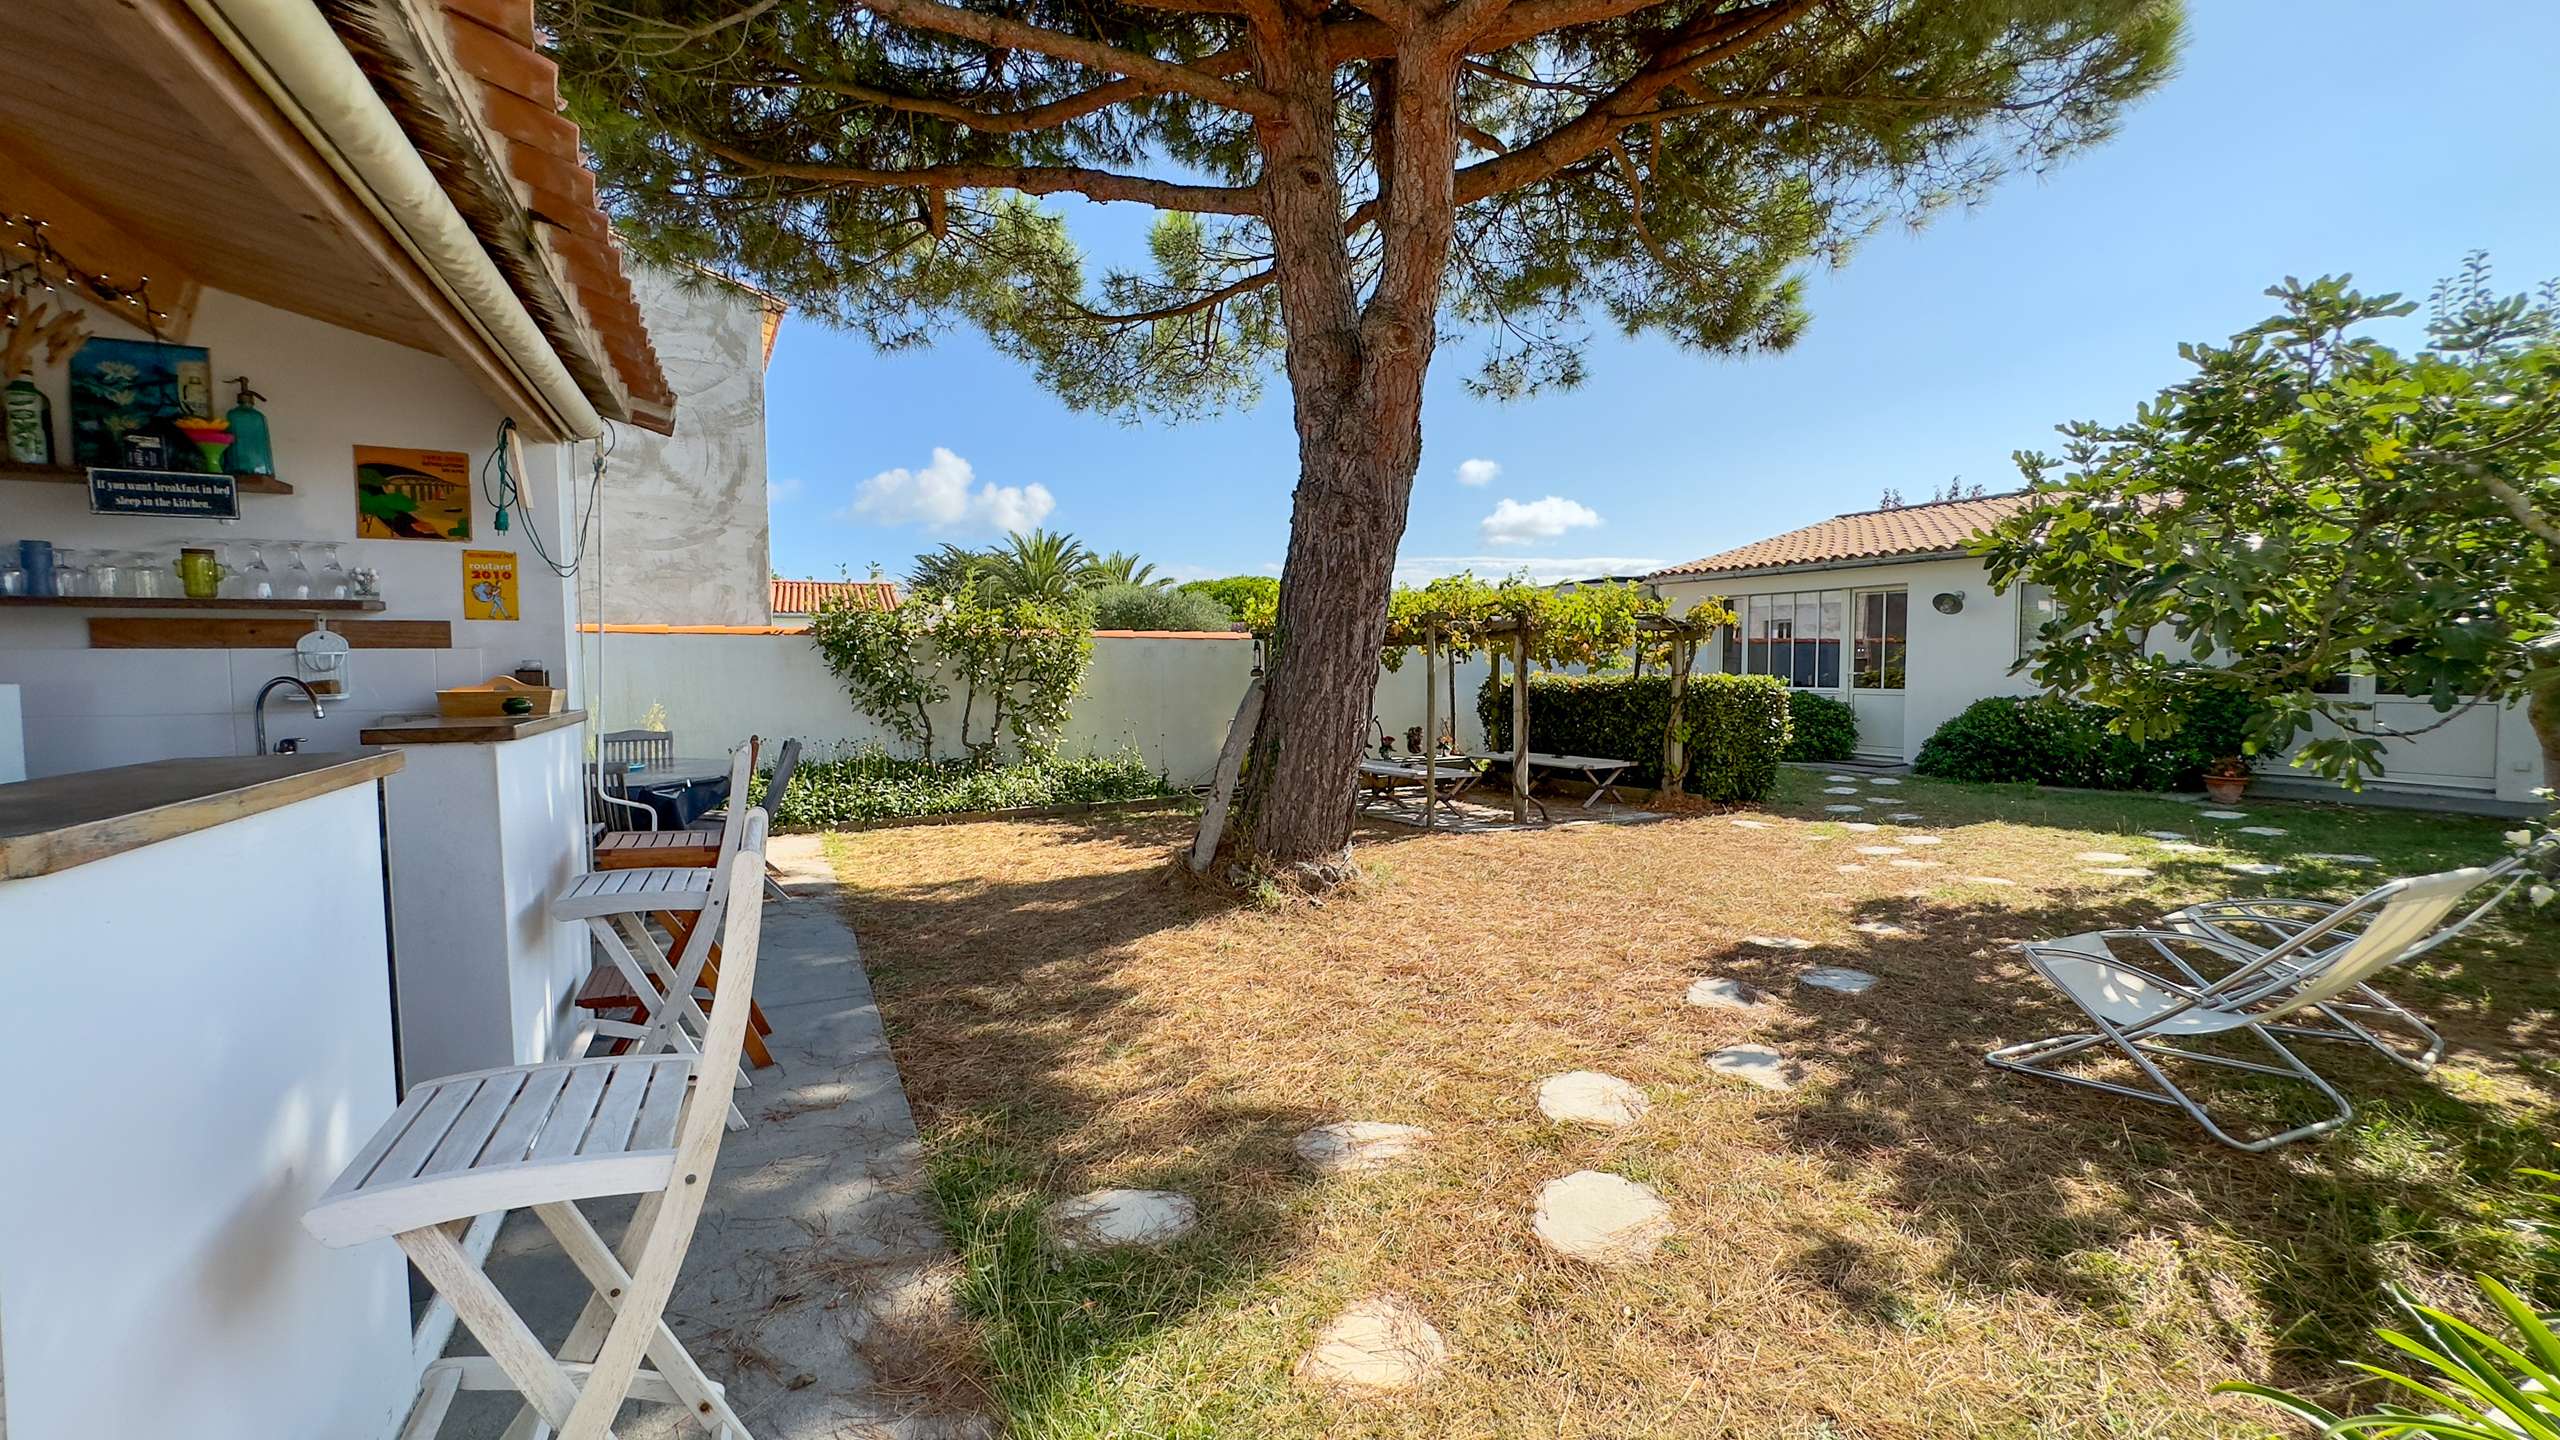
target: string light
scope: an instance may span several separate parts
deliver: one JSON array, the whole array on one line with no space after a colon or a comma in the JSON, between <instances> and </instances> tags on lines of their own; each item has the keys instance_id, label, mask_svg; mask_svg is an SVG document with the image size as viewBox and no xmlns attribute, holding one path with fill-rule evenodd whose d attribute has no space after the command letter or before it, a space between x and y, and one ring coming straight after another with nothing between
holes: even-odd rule
<instances>
[{"instance_id":1,"label":"string light","mask_svg":"<svg viewBox=\"0 0 2560 1440\"><path fill-rule=\"evenodd\" d=\"M170 316L150 303L150 276L142 275L131 285L120 284L105 272L90 272L75 264L48 240L48 222L31 214L9 213L0 217L11 233L11 255L1 258L0 281L14 294L24 296L39 290L59 293L65 286L141 329L155 342L162 341L160 322Z\"/></svg>"}]
</instances>

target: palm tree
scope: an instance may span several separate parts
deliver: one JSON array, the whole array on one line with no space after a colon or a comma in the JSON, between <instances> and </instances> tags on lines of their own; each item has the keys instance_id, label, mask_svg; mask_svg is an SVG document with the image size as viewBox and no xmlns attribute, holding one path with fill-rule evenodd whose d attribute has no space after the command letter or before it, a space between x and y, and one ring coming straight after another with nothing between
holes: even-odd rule
<instances>
[{"instance_id":1,"label":"palm tree","mask_svg":"<svg viewBox=\"0 0 2560 1440\"><path fill-rule=\"evenodd\" d=\"M1010 598L1060 604L1071 599L1084 585L1084 573L1095 562L1094 554L1070 534L1039 529L1011 534L991 555L994 584L999 592Z\"/></svg>"},{"instance_id":2,"label":"palm tree","mask_svg":"<svg viewBox=\"0 0 2560 1440\"><path fill-rule=\"evenodd\" d=\"M1171 576L1157 576L1151 563L1143 562L1136 553L1115 551L1090 562L1086 569L1084 583L1091 586L1128 585L1156 589L1169 588L1174 582Z\"/></svg>"},{"instance_id":3,"label":"palm tree","mask_svg":"<svg viewBox=\"0 0 2560 1440\"><path fill-rule=\"evenodd\" d=\"M919 594L965 594L985 588L994 579L995 559L987 552L966 550L946 542L939 549L917 556L908 578L909 590Z\"/></svg>"}]
</instances>

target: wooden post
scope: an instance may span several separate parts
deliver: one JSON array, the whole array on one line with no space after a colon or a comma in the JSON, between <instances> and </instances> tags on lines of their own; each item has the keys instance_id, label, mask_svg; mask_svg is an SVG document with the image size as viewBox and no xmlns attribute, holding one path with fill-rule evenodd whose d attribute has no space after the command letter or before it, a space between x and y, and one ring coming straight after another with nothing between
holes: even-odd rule
<instances>
[{"instance_id":1,"label":"wooden post","mask_svg":"<svg viewBox=\"0 0 2560 1440\"><path fill-rule=\"evenodd\" d=\"M1658 794L1678 795L1682 787L1687 759L1683 742L1685 693L1689 683L1689 672L1694 662L1694 646L1685 634L1675 633L1671 641L1671 699L1664 743L1661 785Z\"/></svg>"},{"instance_id":2,"label":"wooden post","mask_svg":"<svg viewBox=\"0 0 2560 1440\"><path fill-rule=\"evenodd\" d=\"M1217 849L1231 807L1245 752L1259 722L1264 690L1261 672L1257 670L1240 702L1220 753L1212 795L1203 811L1188 862L1192 873L1204 874Z\"/></svg>"},{"instance_id":3,"label":"wooden post","mask_svg":"<svg viewBox=\"0 0 2560 1440\"><path fill-rule=\"evenodd\" d=\"M1425 689L1424 761L1425 777L1424 828L1427 832L1434 827L1436 812L1437 770L1439 759L1437 714L1438 692L1435 659L1438 635L1436 623L1426 622L1423 648Z\"/></svg>"},{"instance_id":4,"label":"wooden post","mask_svg":"<svg viewBox=\"0 0 2560 1440\"><path fill-rule=\"evenodd\" d=\"M1527 661L1527 629L1524 622L1514 635L1512 691L1513 767L1513 815L1515 824L1525 825L1528 816L1529 764Z\"/></svg>"}]
</instances>

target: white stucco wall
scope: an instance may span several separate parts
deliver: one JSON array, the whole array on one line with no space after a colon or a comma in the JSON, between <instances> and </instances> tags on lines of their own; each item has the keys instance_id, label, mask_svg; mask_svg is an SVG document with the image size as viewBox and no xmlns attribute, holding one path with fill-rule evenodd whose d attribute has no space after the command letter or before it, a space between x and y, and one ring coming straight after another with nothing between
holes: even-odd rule
<instances>
[{"instance_id":1,"label":"white stucco wall","mask_svg":"<svg viewBox=\"0 0 2560 1440\"><path fill-rule=\"evenodd\" d=\"M217 379L245 373L265 396L280 478L296 488L292 496L243 495L237 523L90 515L81 485L0 483L0 537L47 539L59 546L164 549L215 538L337 541L346 564L375 567L389 608L368 618L452 620L453 649L355 651L351 697L319 721L280 697L271 710L271 734L303 736L306 749L346 749L381 714L432 710L438 687L477 683L532 658L570 675L570 588L539 561L521 523L501 536L478 475L498 436L500 412L448 360L219 292L206 291L188 342L210 348ZM82 610L20 608L0 612L0 682L21 686L26 774L36 777L162 758L253 753L250 701L267 678L292 670L290 650L90 650ZM354 448L358 443L466 451L475 477L474 536L470 542L355 540ZM463 622L461 555L466 548L517 551L522 619L511 622ZM555 555L567 536L559 474L571 447L527 446L526 496ZM40 377L54 392L58 431L69 414L58 367ZM125 328L101 321L100 333L122 336Z\"/></svg>"},{"instance_id":2,"label":"white stucco wall","mask_svg":"<svg viewBox=\"0 0 2560 1440\"><path fill-rule=\"evenodd\" d=\"M675 435L666 437L620 426L609 464L600 523L609 546L604 562L587 577L586 613L614 624L759 625L769 623L770 570L763 344L764 303L758 296L723 282L634 266L632 284L660 362L677 397Z\"/></svg>"},{"instance_id":3,"label":"white stucco wall","mask_svg":"<svg viewBox=\"0 0 2560 1440\"><path fill-rule=\"evenodd\" d=\"M0 931L12 939L0 961L17 1023L0 1049L0 1088L17 1100L0 1111L0 1309L7 1313L9 1433L18 1440L185 1436L197 1440L388 1436L414 1392L406 1264L391 1242L331 1250L302 1230L300 1216L395 1107L375 788L367 783L45 876L0 883Z\"/></svg>"},{"instance_id":4,"label":"white stucco wall","mask_svg":"<svg viewBox=\"0 0 2560 1440\"><path fill-rule=\"evenodd\" d=\"M607 728L634 726L653 706L662 707L680 751L707 754L742 742L751 734L801 738L817 755L860 743L904 749L854 710L840 682L829 674L805 635L610 633L587 637L591 648L601 639L600 691ZM1227 729L1257 658L1251 639L1102 635L1061 741L1069 753L1136 748L1177 784L1203 783L1211 777ZM1413 657L1398 674L1380 673L1374 711L1396 736L1423 722L1422 664ZM1486 666L1478 659L1459 670L1460 741L1474 747L1482 737L1471 707ZM937 737L946 742L957 732L957 704L936 710Z\"/></svg>"}]
</instances>

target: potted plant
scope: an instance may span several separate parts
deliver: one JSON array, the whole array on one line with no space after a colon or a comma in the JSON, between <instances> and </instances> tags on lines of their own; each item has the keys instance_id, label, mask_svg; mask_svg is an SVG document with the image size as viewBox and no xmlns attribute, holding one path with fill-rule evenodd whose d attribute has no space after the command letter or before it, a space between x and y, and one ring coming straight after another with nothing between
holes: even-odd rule
<instances>
[{"instance_id":1,"label":"potted plant","mask_svg":"<svg viewBox=\"0 0 2560 1440\"><path fill-rule=\"evenodd\" d=\"M2202 773L2202 782L2208 798L2216 804L2229 805L2238 802L2246 790L2252 775L2248 760L2239 756L2228 756L2210 763Z\"/></svg>"}]
</instances>

